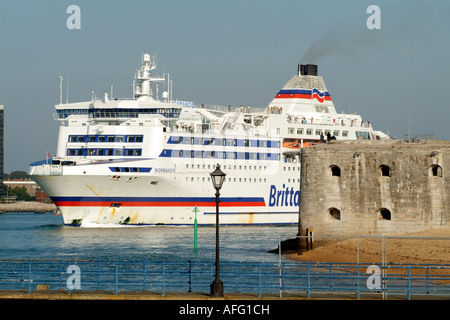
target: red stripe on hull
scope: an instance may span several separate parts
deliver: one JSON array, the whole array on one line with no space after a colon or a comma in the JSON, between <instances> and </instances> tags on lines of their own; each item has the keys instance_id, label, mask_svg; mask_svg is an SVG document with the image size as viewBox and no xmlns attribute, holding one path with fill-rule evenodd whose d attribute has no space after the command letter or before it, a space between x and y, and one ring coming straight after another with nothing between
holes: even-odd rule
<instances>
[{"instance_id":1,"label":"red stripe on hull","mask_svg":"<svg viewBox=\"0 0 450 320\"><path fill-rule=\"evenodd\" d=\"M212 207L217 204L214 202L130 202L124 203L116 202L122 207L182 207L189 206L208 207ZM110 207L113 202L92 202L62 201L56 201L55 204L62 207ZM262 202L220 202L220 207L242 207L257 206L264 207L266 203Z\"/></svg>"}]
</instances>

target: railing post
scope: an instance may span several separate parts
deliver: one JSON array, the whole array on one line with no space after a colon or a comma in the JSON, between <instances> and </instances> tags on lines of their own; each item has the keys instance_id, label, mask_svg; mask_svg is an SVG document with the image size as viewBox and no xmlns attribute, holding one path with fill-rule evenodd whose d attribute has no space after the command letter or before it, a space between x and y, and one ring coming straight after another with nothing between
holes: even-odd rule
<instances>
[{"instance_id":1,"label":"railing post","mask_svg":"<svg viewBox=\"0 0 450 320\"><path fill-rule=\"evenodd\" d=\"M307 297L310 298L310 266L308 263L307 268Z\"/></svg>"},{"instance_id":2,"label":"railing post","mask_svg":"<svg viewBox=\"0 0 450 320\"><path fill-rule=\"evenodd\" d=\"M24 287L24 281L25 283L24 274L24 262L22 257L21 262L21 280L22 282L21 289L25 288Z\"/></svg>"},{"instance_id":3,"label":"railing post","mask_svg":"<svg viewBox=\"0 0 450 320\"><path fill-rule=\"evenodd\" d=\"M119 294L118 293L118 264L116 261L115 268L115 295Z\"/></svg>"},{"instance_id":4,"label":"railing post","mask_svg":"<svg viewBox=\"0 0 450 320\"><path fill-rule=\"evenodd\" d=\"M147 284L146 282L147 268L147 263L145 262L147 262L145 259L144 264L144 277L143 286L143 290L144 292Z\"/></svg>"},{"instance_id":5,"label":"railing post","mask_svg":"<svg viewBox=\"0 0 450 320\"><path fill-rule=\"evenodd\" d=\"M408 266L408 300L410 300L411 296L411 294L410 289L411 291L410 284L410 266Z\"/></svg>"},{"instance_id":6,"label":"railing post","mask_svg":"<svg viewBox=\"0 0 450 320\"><path fill-rule=\"evenodd\" d=\"M62 267L62 261L63 260L59 259L59 270L60 278L59 276L60 280L60 290L62 290L62 272L63 274Z\"/></svg>"},{"instance_id":7,"label":"railing post","mask_svg":"<svg viewBox=\"0 0 450 320\"><path fill-rule=\"evenodd\" d=\"M360 267L361 266L357 265L357 299L360 299Z\"/></svg>"},{"instance_id":8,"label":"railing post","mask_svg":"<svg viewBox=\"0 0 450 320\"><path fill-rule=\"evenodd\" d=\"M28 282L28 286L29 288L28 293L31 293L31 280L32 282L31 275L31 261L29 261L29 273Z\"/></svg>"},{"instance_id":9,"label":"railing post","mask_svg":"<svg viewBox=\"0 0 450 320\"><path fill-rule=\"evenodd\" d=\"M163 271L162 278L163 276L162 281L162 296L165 296L165 264L163 261Z\"/></svg>"},{"instance_id":10,"label":"railing post","mask_svg":"<svg viewBox=\"0 0 450 320\"><path fill-rule=\"evenodd\" d=\"M284 263L281 262L279 265L279 293L280 299L282 296L283 289L284 277Z\"/></svg>"},{"instance_id":11,"label":"railing post","mask_svg":"<svg viewBox=\"0 0 450 320\"><path fill-rule=\"evenodd\" d=\"M331 292L332 288L332 278L333 280L332 273L332 262L329 262L329 288Z\"/></svg>"},{"instance_id":12,"label":"railing post","mask_svg":"<svg viewBox=\"0 0 450 320\"><path fill-rule=\"evenodd\" d=\"M98 261L98 281L97 290L100 290L101 282L101 268L100 261Z\"/></svg>"}]
</instances>

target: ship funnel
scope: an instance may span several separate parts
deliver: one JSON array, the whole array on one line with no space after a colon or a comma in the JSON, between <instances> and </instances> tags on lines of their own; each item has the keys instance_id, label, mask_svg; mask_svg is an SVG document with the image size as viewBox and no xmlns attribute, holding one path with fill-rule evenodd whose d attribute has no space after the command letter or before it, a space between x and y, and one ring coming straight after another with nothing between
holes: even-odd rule
<instances>
[{"instance_id":1,"label":"ship funnel","mask_svg":"<svg viewBox=\"0 0 450 320\"><path fill-rule=\"evenodd\" d=\"M318 74L318 66L314 64L309 64L305 65L299 64L298 67L298 75L310 75L317 76Z\"/></svg>"}]
</instances>

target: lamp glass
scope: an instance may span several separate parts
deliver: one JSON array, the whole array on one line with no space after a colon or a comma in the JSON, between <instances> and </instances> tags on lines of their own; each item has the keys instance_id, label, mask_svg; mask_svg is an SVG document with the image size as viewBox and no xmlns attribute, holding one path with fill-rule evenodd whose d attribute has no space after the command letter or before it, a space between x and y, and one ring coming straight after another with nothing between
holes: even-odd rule
<instances>
[{"instance_id":1,"label":"lamp glass","mask_svg":"<svg viewBox=\"0 0 450 320\"><path fill-rule=\"evenodd\" d=\"M216 169L211 173L210 174L213 185L215 189L221 189L222 186L225 178L226 174L221 171L220 169L220 165L217 165Z\"/></svg>"}]
</instances>

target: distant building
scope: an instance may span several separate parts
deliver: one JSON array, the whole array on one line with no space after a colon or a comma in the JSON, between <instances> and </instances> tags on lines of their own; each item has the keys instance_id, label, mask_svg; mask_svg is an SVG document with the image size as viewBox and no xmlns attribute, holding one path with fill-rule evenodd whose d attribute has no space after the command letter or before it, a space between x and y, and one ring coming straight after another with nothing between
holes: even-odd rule
<instances>
[{"instance_id":1,"label":"distant building","mask_svg":"<svg viewBox=\"0 0 450 320\"><path fill-rule=\"evenodd\" d=\"M51 203L52 201L50 199L44 192L36 183L35 181L31 180L7 180L3 182L6 187L9 191L15 188L20 187L24 187L30 196L35 198L37 202L47 203Z\"/></svg>"}]
</instances>

